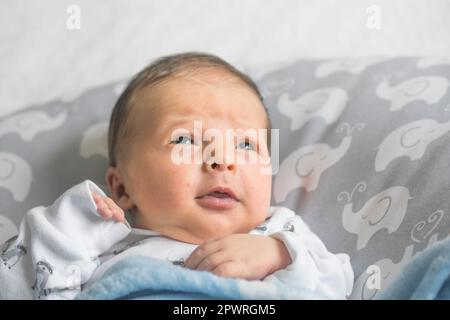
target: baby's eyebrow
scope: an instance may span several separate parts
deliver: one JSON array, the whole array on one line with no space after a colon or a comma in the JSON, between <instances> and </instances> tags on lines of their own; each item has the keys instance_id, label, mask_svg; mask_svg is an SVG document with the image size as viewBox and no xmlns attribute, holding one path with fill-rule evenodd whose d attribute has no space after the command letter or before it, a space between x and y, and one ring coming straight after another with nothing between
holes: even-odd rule
<instances>
[{"instance_id":1,"label":"baby's eyebrow","mask_svg":"<svg viewBox=\"0 0 450 320\"><path fill-rule=\"evenodd\" d=\"M183 124L193 123L194 120L188 120L185 118L178 118L180 119L164 121L158 130L161 134L166 134L171 128L173 132L174 129L183 128L189 130L187 126L183 126Z\"/></svg>"},{"instance_id":2,"label":"baby's eyebrow","mask_svg":"<svg viewBox=\"0 0 450 320\"><path fill-rule=\"evenodd\" d=\"M183 117L175 117L167 119L160 120L160 125L157 130L157 133L161 135L171 134L175 129L185 129L190 131L195 128L194 122L197 121L202 122L201 118L193 116L187 116ZM204 123L202 126L202 130L209 129ZM248 128L244 125L241 129L254 129L248 126ZM229 129L235 129L234 127Z\"/></svg>"}]
</instances>

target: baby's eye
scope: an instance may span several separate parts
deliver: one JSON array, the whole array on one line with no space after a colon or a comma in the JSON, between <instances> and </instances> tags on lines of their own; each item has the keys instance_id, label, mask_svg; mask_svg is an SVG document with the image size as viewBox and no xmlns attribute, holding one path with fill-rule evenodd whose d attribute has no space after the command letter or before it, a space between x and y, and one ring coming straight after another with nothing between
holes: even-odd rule
<instances>
[{"instance_id":1,"label":"baby's eye","mask_svg":"<svg viewBox=\"0 0 450 320\"><path fill-rule=\"evenodd\" d=\"M171 141L170 143L175 144L193 144L193 139L191 137L187 136L180 136L176 139Z\"/></svg>"},{"instance_id":2,"label":"baby's eye","mask_svg":"<svg viewBox=\"0 0 450 320\"><path fill-rule=\"evenodd\" d=\"M237 146L237 148L242 148L246 150L256 150L256 148L254 144L252 142L248 141L242 141L244 142L240 142Z\"/></svg>"}]
</instances>

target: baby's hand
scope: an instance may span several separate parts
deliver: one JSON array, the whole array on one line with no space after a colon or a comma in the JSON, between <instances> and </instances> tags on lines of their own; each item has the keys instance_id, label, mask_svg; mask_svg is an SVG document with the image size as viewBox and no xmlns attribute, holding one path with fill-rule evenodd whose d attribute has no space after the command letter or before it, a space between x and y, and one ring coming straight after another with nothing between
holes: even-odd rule
<instances>
[{"instance_id":1,"label":"baby's hand","mask_svg":"<svg viewBox=\"0 0 450 320\"><path fill-rule=\"evenodd\" d=\"M259 280L263 279L268 275L280 269L284 268L292 262L289 254L283 242L274 238L260 235L240 234L234 234L218 239L213 239L197 247L185 263L186 268L210 271L217 275L228 277L241 278L249 280Z\"/></svg>"},{"instance_id":2,"label":"baby's hand","mask_svg":"<svg viewBox=\"0 0 450 320\"><path fill-rule=\"evenodd\" d=\"M92 192L92 195L95 202L97 206L97 211L100 215L100 216L106 220L108 219L112 219L115 221L120 222L124 222L125 218L123 210L111 199L107 197L102 196Z\"/></svg>"}]
</instances>

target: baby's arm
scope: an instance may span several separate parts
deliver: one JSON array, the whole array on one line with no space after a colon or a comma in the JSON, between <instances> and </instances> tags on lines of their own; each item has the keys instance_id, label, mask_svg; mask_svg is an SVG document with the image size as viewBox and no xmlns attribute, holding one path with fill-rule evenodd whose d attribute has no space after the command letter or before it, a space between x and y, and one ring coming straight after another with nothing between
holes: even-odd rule
<instances>
[{"instance_id":1,"label":"baby's arm","mask_svg":"<svg viewBox=\"0 0 450 320\"><path fill-rule=\"evenodd\" d=\"M185 267L198 270L210 271L214 274L227 277L240 278L251 280L260 280L277 270L284 268L291 263L290 255L282 241L274 238L265 236L248 234L234 234L225 237L211 240L197 247L185 263Z\"/></svg>"},{"instance_id":2,"label":"baby's arm","mask_svg":"<svg viewBox=\"0 0 450 320\"><path fill-rule=\"evenodd\" d=\"M283 224L283 230L271 234L271 236L283 241L293 261L285 268L278 271L268 276L264 281L279 281L291 286L296 285L306 288L317 294L317 296L329 299L344 299L350 295L353 285L354 276L349 257L347 254L334 254L328 251L324 244L317 235L313 233L300 217L292 211L283 207L277 208L271 219L278 219L277 222Z\"/></svg>"},{"instance_id":3,"label":"baby's arm","mask_svg":"<svg viewBox=\"0 0 450 320\"><path fill-rule=\"evenodd\" d=\"M0 282L2 286L0 293L0 299L71 299L76 296L84 283L88 280L99 264L97 256L129 234L130 228L126 224L103 220L99 213L103 210L104 200L98 198L100 206L97 212L97 206L92 194L94 192L102 198L104 193L91 181L85 181L67 191L49 207L37 207L30 210L25 216L21 223L18 236L2 249L0 260ZM115 214L114 219L120 219L120 214Z\"/></svg>"}]
</instances>

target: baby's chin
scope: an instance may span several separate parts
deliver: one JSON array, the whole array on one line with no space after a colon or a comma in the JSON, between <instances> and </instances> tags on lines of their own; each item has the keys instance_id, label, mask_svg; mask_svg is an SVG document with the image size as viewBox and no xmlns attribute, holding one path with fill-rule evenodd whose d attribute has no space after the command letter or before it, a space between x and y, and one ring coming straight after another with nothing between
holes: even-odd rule
<instances>
[{"instance_id":1,"label":"baby's chin","mask_svg":"<svg viewBox=\"0 0 450 320\"><path fill-rule=\"evenodd\" d=\"M204 232L190 232L185 230L181 230L177 232L171 232L161 233L165 236L172 239L186 243L199 245L214 239L222 238L228 236L232 234L241 233L246 233L250 232L253 228L243 228L237 229L233 228L232 230L227 229L221 230L208 231L204 230Z\"/></svg>"},{"instance_id":2,"label":"baby's chin","mask_svg":"<svg viewBox=\"0 0 450 320\"><path fill-rule=\"evenodd\" d=\"M199 245L211 240L225 237L233 234L244 233L248 233L265 220L266 215L253 215L247 212L242 212L239 210L225 218L221 215L215 216L211 216L205 219L204 214L190 216L190 219L175 224L154 224L149 221L138 219L136 221L136 228L153 230L168 238L186 243Z\"/></svg>"},{"instance_id":3,"label":"baby's chin","mask_svg":"<svg viewBox=\"0 0 450 320\"><path fill-rule=\"evenodd\" d=\"M218 233L214 235L210 234L211 235L198 235L187 232L179 232L181 233L176 233L164 234L166 237L179 241L191 244L194 244L199 245L204 243L215 238L221 238L231 234L233 233Z\"/></svg>"}]
</instances>

